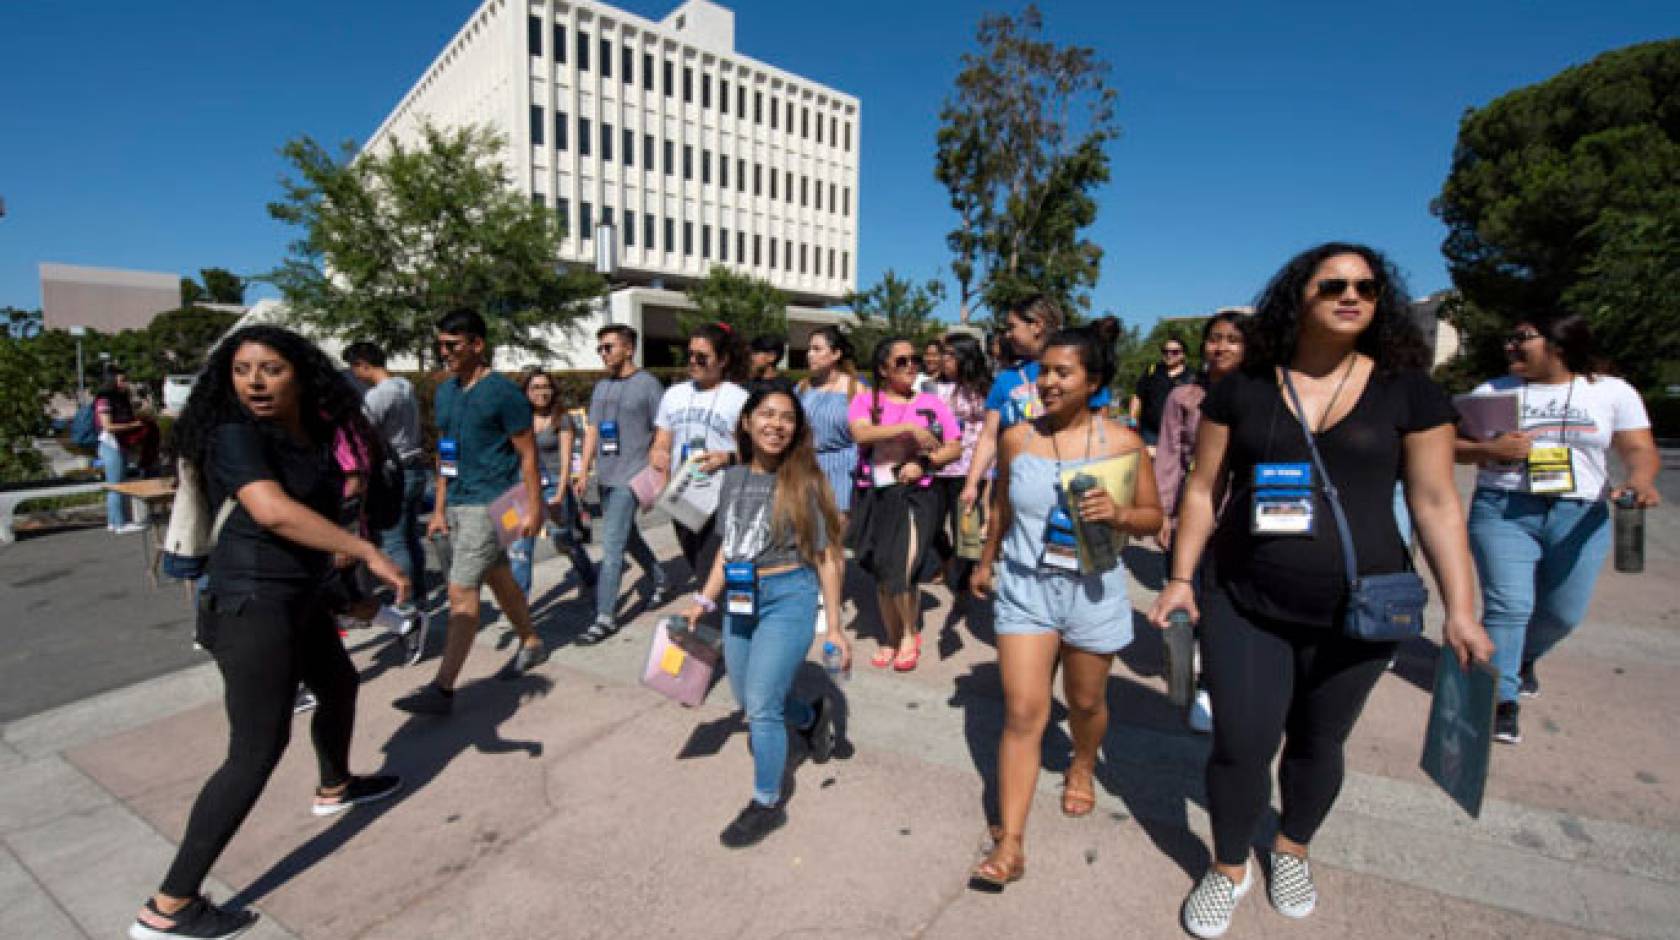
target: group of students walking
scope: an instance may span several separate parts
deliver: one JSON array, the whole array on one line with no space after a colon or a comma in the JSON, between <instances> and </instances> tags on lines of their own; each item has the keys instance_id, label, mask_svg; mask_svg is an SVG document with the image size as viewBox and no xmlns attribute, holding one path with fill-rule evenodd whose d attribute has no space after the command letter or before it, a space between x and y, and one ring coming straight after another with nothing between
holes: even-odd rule
<instances>
[{"instance_id":1,"label":"group of students walking","mask_svg":"<svg viewBox=\"0 0 1680 940\"><path fill-rule=\"evenodd\" d=\"M1396 271L1376 250L1334 242L1297 255L1265 287L1253 316L1216 316L1203 335L1204 372L1166 390L1152 442L1110 411L1117 322L1070 327L1056 304L1037 298L1007 311L996 376L973 338L955 334L924 350L896 337L878 344L862 377L843 332L823 326L809 338L809 376L793 385L721 323L696 330L687 341L688 380L667 389L635 364L636 330L609 324L595 338L606 373L580 415L563 408L552 376L533 371L520 387L490 369L483 318L460 310L438 323L438 345L450 375L438 388L436 458L387 424L418 422L377 393L391 381L376 347L345 354L372 392L366 406L315 347L281 328L239 330L216 350L176 429L176 451L205 477L210 505L231 507L210 561L198 636L223 671L230 728L229 756L197 798L174 866L129 930L132 937L233 937L255 918L205 901L198 886L257 798L289 738L291 692L301 680L320 696L310 729L322 769L312 811L323 816L396 793L401 781L349 770L357 678L316 585L338 565L359 562L403 603L424 585L416 518L427 482L437 487L428 531L450 536L448 640L434 680L393 703L410 712L444 716L479 624L479 588L488 583L521 641L503 676L518 677L548 655L528 612L531 549L548 524L594 598L594 618L577 642L600 643L623 628L620 591L627 556L649 574L648 608L668 604L677 588L638 532L639 474L721 474L719 510L698 529L672 523L696 589L683 609L689 623L722 613L726 674L748 723L754 770L749 802L719 836L730 847L752 846L787 821L783 785L790 726L819 763L833 753L835 701L793 697L793 680L821 622L845 669L853 659L842 598L847 555L874 581L883 637L871 663L885 672L915 670L922 650L920 587L937 578L992 604L1004 704L989 852L969 873L972 886L996 891L1025 875L1025 833L1058 664L1074 743L1059 808L1075 818L1093 811L1112 657L1135 639L1124 561L1093 563L1083 540L1103 532L1170 545L1167 582L1147 613L1162 628L1181 611L1197 624L1211 749L1206 771L1214 860L1181 906L1184 927L1198 937L1220 937L1260 873L1251 862L1279 751L1280 828L1262 856L1272 906L1290 918L1309 915L1318 901L1308 848L1342 787L1344 744L1398 643L1348 626L1366 580L1412 571L1411 554L1392 507L1398 485L1442 596L1444 654L1499 667L1502 737L1514 741L1517 697L1539 690L1533 665L1582 619L1605 548L1606 448L1626 461L1628 499L1655 506L1656 451L1639 397L1595 362L1580 319L1537 315L1510 336L1511 374L1478 391L1519 390L1520 428L1491 442L1460 439L1453 404L1425 373L1430 361ZM368 468L392 452L403 473L404 521L377 546L341 517L347 472L333 452L345 434L368 442ZM514 486L537 508L504 552L485 506ZM1084 473L1122 458L1136 461L1130 499L1079 484ZM1453 483L1453 460L1483 464L1468 526ZM583 552L584 496L591 476L598 485L600 562ZM953 551L965 515L989 516L977 560ZM1571 472L1537 487L1536 453Z\"/></svg>"}]
</instances>

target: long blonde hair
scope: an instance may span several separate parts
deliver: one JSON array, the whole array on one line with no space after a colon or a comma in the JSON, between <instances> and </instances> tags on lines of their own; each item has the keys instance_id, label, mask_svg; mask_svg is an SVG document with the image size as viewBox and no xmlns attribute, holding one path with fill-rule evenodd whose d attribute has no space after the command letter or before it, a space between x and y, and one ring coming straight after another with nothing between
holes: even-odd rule
<instances>
[{"instance_id":1,"label":"long blonde hair","mask_svg":"<svg viewBox=\"0 0 1680 940\"><path fill-rule=\"evenodd\" d=\"M804 561L814 566L820 564L821 554L816 544L819 532L824 535L825 544L832 545L840 539L840 521L832 491L815 458L815 450L804 410L797 395L772 387L762 387L753 391L742 408L736 432L738 453L743 463L750 464L754 451L746 422L764 401L775 394L789 399L795 418L795 427L791 442L777 466L771 517L772 534L793 532L798 553Z\"/></svg>"}]
</instances>

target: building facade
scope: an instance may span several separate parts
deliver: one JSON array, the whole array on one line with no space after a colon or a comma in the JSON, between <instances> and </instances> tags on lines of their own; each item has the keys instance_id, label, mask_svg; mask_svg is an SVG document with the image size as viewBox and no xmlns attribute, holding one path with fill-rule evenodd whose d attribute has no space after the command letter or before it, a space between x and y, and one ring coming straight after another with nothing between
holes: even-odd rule
<instances>
[{"instance_id":1,"label":"building facade","mask_svg":"<svg viewBox=\"0 0 1680 940\"><path fill-rule=\"evenodd\" d=\"M177 274L50 263L41 263L39 267L44 327L51 330L81 327L103 333L113 334L129 329L144 329L160 313L182 306L181 277Z\"/></svg>"},{"instance_id":2,"label":"building facade","mask_svg":"<svg viewBox=\"0 0 1680 940\"><path fill-rule=\"evenodd\" d=\"M615 285L681 289L718 264L771 282L803 307L834 305L856 287L860 114L857 98L735 52L733 12L706 0L688 0L657 23L590 0L486 0L369 139L366 151L417 140L424 122L443 127L485 123L507 139L515 185L558 215L565 232L560 260L592 265L607 238L616 256Z\"/></svg>"}]
</instances>

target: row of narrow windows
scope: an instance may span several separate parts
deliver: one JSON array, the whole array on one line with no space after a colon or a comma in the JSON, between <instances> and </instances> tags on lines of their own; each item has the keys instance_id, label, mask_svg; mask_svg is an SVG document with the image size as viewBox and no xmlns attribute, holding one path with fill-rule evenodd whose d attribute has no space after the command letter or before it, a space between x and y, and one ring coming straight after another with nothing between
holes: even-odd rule
<instances>
[{"instance_id":1,"label":"row of narrow windows","mask_svg":"<svg viewBox=\"0 0 1680 940\"><path fill-rule=\"evenodd\" d=\"M851 190L830 181L824 201L825 182L771 167L767 174L763 165L754 161L750 166L751 195L764 196L767 184L769 198L809 207L851 216ZM613 125L601 122L598 135L590 118L577 118L576 148L580 156L590 157L598 143L600 158L607 163L617 160L627 167L636 167L636 134L629 128L614 129ZM713 186L715 165L718 186L727 190L731 185L731 158L703 148L697 156L701 184ZM573 144L570 119L565 112L555 112L553 124L554 145L557 151L568 152ZM530 133L532 146L545 146L545 133L549 124L542 106L530 107ZM694 181L696 173L695 146L685 143L681 151L680 172L684 181ZM641 135L641 159L644 169L655 169L655 156L660 153L654 135ZM663 140L662 165L665 176L674 176L679 172L675 141ZM734 163L734 188L741 194L749 192L749 166L745 158L735 158Z\"/></svg>"},{"instance_id":2,"label":"row of narrow windows","mask_svg":"<svg viewBox=\"0 0 1680 940\"><path fill-rule=\"evenodd\" d=\"M791 135L797 126L801 138L810 139L814 128L816 143L838 146L848 153L852 148L852 125L850 121L841 122L837 115L816 114L814 121L811 108L786 100L779 105L773 94L766 107L765 92L754 89L751 93L751 118L755 124L763 125L767 119L772 130L786 129ZM745 119L749 112L748 89L744 83L718 79L715 94L712 75L702 73L698 85L701 108L715 108L723 115L731 114L732 91L736 117ZM532 15L528 20L528 51L531 56L542 57L545 35L544 20ZM575 38L575 60L580 72L590 72L592 40L587 32L578 29ZM634 86L636 52L628 45L619 48L619 74L624 85ZM556 63L567 63L567 26L553 24L551 45ZM598 69L603 78L613 78L613 42L604 38L599 40ZM673 98L679 93L675 63L661 59L663 96ZM696 87L694 69L685 65L681 70L680 94L685 105L694 103ZM655 62L653 54L644 52L641 56L641 84L644 90L655 91Z\"/></svg>"},{"instance_id":3,"label":"row of narrow windows","mask_svg":"<svg viewBox=\"0 0 1680 940\"><path fill-rule=\"evenodd\" d=\"M698 254L705 260L731 261L731 234L734 247L733 261L742 264L763 265L772 270L783 268L802 275L814 272L818 276L848 278L849 274L849 251L811 246L788 239L780 239L718 227L716 242L712 225L704 224L699 227ZM647 250L679 251L676 219L658 220L653 213L642 213L640 245ZM594 207L589 201L579 201L579 234L582 239L592 239L595 230ZM696 224L690 220L681 223L681 254L692 257L696 254ZM622 232L625 246L639 246L635 212L627 212ZM570 199L562 197L556 201L555 209L563 230L571 232ZM614 207L602 206L600 221L601 225L616 227ZM547 199L543 193L534 193L534 204L547 206ZM655 238L663 232L662 243Z\"/></svg>"}]
</instances>

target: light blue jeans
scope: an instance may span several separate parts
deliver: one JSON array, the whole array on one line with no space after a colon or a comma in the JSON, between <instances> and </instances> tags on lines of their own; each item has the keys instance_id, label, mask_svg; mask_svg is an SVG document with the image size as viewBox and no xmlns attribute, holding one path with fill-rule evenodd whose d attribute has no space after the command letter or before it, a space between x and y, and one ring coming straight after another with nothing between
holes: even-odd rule
<instances>
[{"instance_id":1,"label":"light blue jeans","mask_svg":"<svg viewBox=\"0 0 1680 940\"><path fill-rule=\"evenodd\" d=\"M1519 670L1523 663L1537 661L1576 627L1586 613L1595 583L1610 548L1611 535L1607 505L1602 501L1570 500L1480 487L1473 496L1468 525L1470 543L1482 586L1484 624L1496 647L1492 662L1499 672L1498 700L1504 702L1517 701L1520 683Z\"/></svg>"},{"instance_id":2,"label":"light blue jeans","mask_svg":"<svg viewBox=\"0 0 1680 940\"><path fill-rule=\"evenodd\" d=\"M532 583L536 538L516 539L508 548L509 561L514 578L522 593L529 596ZM593 563L582 546L573 542L561 532L560 528L548 521L545 528L557 550L566 552L578 574L580 580L587 585L592 584L596 576ZM545 501L552 501L558 493L558 488L554 483L543 484L542 493ZM567 504L576 512L575 498L568 493Z\"/></svg>"},{"instance_id":3,"label":"light blue jeans","mask_svg":"<svg viewBox=\"0 0 1680 940\"><path fill-rule=\"evenodd\" d=\"M804 729L815 719L811 704L791 697L792 682L812 643L820 582L809 566L759 579L756 617L726 615L723 655L731 688L747 719L754 764L754 801L770 807L779 801L788 751L787 722Z\"/></svg>"},{"instance_id":4,"label":"light blue jeans","mask_svg":"<svg viewBox=\"0 0 1680 940\"><path fill-rule=\"evenodd\" d=\"M418 518L423 508L423 497L434 471L423 463L406 465L403 470L404 484L401 513L396 525L379 533L381 548L408 573L411 582L410 607L422 606L426 598L425 583L426 564Z\"/></svg>"},{"instance_id":5,"label":"light blue jeans","mask_svg":"<svg viewBox=\"0 0 1680 940\"><path fill-rule=\"evenodd\" d=\"M98 446L98 455L101 462L105 483L119 483L124 481L126 472L126 460L121 448L102 441ZM108 527L114 528L127 523L126 498L117 492L107 491L106 498Z\"/></svg>"},{"instance_id":6,"label":"light blue jeans","mask_svg":"<svg viewBox=\"0 0 1680 940\"><path fill-rule=\"evenodd\" d=\"M627 485L601 488L601 531L602 553L596 585L596 621L609 621L614 619L627 549L639 565L654 578L656 585L664 586L663 574L656 558L636 527L636 517L639 507L637 499Z\"/></svg>"}]
</instances>

